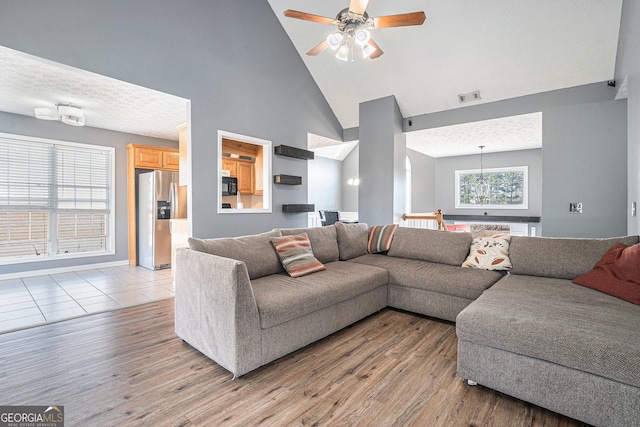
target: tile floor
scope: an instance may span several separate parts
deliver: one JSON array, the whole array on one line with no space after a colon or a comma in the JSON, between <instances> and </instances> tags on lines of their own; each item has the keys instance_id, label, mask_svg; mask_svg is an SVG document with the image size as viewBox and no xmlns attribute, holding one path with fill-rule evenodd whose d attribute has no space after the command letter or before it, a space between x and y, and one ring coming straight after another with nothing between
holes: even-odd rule
<instances>
[{"instance_id":1,"label":"tile floor","mask_svg":"<svg viewBox=\"0 0 640 427\"><path fill-rule=\"evenodd\" d=\"M174 297L174 286L170 269L153 271L140 267L120 266L107 268L4 280L0 280L0 333L21 329L46 323L55 322L71 318Z\"/></svg>"}]
</instances>

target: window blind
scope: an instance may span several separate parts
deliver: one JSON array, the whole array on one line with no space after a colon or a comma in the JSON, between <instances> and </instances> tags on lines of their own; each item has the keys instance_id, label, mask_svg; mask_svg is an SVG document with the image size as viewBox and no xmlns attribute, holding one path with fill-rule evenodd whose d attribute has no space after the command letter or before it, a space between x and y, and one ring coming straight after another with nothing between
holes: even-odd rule
<instances>
[{"instance_id":1,"label":"window blind","mask_svg":"<svg viewBox=\"0 0 640 427\"><path fill-rule=\"evenodd\" d=\"M0 137L0 259L34 256L49 256L109 250L110 238L110 212L112 192L113 149L83 144L34 141Z\"/></svg>"},{"instance_id":2,"label":"window blind","mask_svg":"<svg viewBox=\"0 0 640 427\"><path fill-rule=\"evenodd\" d=\"M45 210L53 208L52 199L53 178L52 169L53 150L50 144L12 140L0 137L0 208L17 210L27 207L31 210Z\"/></svg>"}]
</instances>

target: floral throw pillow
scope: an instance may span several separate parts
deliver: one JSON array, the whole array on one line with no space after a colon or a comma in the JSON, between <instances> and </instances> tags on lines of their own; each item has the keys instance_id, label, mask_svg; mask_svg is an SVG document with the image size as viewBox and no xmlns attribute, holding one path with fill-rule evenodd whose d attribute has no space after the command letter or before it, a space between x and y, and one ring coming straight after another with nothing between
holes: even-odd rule
<instances>
[{"instance_id":1,"label":"floral throw pillow","mask_svg":"<svg viewBox=\"0 0 640 427\"><path fill-rule=\"evenodd\" d=\"M496 234L491 236L479 237L474 238L470 247L470 254L462 265L462 267L473 268L488 270L508 270L512 268L512 265L508 255L511 235L507 234Z\"/></svg>"},{"instance_id":2,"label":"floral throw pillow","mask_svg":"<svg viewBox=\"0 0 640 427\"><path fill-rule=\"evenodd\" d=\"M301 234L271 238L271 241L278 256L283 266L290 276L296 278L319 271L326 270L326 267L314 257L310 241L306 232Z\"/></svg>"}]
</instances>

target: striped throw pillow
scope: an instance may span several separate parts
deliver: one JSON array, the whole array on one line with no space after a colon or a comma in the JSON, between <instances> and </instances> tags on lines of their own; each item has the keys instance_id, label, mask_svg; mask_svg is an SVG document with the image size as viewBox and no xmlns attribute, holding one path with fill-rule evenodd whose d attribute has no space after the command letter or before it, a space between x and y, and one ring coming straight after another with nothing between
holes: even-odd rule
<instances>
[{"instance_id":1,"label":"striped throw pillow","mask_svg":"<svg viewBox=\"0 0 640 427\"><path fill-rule=\"evenodd\" d=\"M282 265L291 277L299 277L319 271L326 270L326 267L314 257L309 239L307 233L302 233L295 235L271 238L272 243L279 258Z\"/></svg>"},{"instance_id":2,"label":"striped throw pillow","mask_svg":"<svg viewBox=\"0 0 640 427\"><path fill-rule=\"evenodd\" d=\"M387 251L390 249L391 244L393 237L395 231L398 226L396 223L392 225L378 226L372 226L369 230L368 241L368 245L367 249L369 253L377 253Z\"/></svg>"}]
</instances>

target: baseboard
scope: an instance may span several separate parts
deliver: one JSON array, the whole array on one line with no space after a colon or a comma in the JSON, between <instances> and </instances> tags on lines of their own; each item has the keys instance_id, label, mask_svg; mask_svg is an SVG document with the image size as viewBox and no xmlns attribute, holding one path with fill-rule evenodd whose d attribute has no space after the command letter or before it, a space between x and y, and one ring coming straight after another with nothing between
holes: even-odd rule
<instances>
[{"instance_id":1,"label":"baseboard","mask_svg":"<svg viewBox=\"0 0 640 427\"><path fill-rule=\"evenodd\" d=\"M17 278L38 276L62 273L95 269L128 265L128 260L124 260L120 261L108 262L104 263L88 264L46 269L34 270L12 273L0 274L0 280L14 279Z\"/></svg>"}]
</instances>

